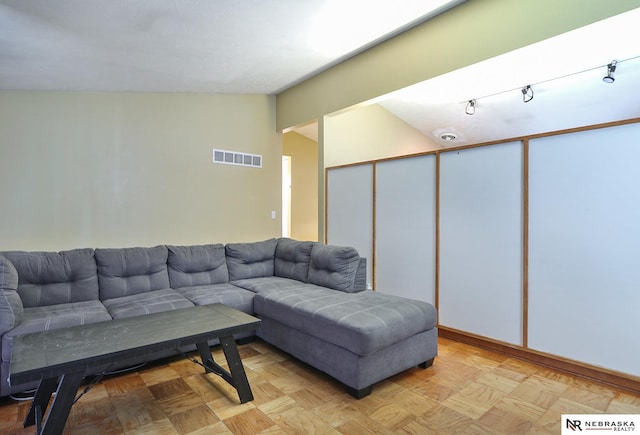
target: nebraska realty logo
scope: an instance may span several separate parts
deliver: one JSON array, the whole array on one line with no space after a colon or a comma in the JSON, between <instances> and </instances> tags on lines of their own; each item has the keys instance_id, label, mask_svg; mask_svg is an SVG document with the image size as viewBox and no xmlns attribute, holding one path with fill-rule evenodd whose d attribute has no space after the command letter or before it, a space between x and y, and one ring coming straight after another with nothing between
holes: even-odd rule
<instances>
[{"instance_id":1,"label":"nebraska realty logo","mask_svg":"<svg viewBox=\"0 0 640 435\"><path fill-rule=\"evenodd\" d=\"M563 414L561 422L562 426L561 435L570 434L574 434L577 432L590 431L625 432L633 432L640 431L640 414L579 414L571 415Z\"/></svg>"}]
</instances>

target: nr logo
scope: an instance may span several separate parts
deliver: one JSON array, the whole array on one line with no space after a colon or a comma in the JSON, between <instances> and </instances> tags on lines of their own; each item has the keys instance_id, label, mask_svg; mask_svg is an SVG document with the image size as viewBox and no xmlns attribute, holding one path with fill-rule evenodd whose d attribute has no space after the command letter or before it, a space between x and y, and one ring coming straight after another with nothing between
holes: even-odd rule
<instances>
[{"instance_id":1,"label":"nr logo","mask_svg":"<svg viewBox=\"0 0 640 435\"><path fill-rule=\"evenodd\" d=\"M575 431L582 431L581 425L581 421L580 420L576 420L566 419L566 428Z\"/></svg>"}]
</instances>

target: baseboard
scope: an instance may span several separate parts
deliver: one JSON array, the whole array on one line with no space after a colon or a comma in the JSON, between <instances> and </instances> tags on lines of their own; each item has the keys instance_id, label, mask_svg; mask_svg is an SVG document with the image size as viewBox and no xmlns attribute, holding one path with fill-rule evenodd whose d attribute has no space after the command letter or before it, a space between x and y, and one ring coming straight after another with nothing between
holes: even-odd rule
<instances>
[{"instance_id":1,"label":"baseboard","mask_svg":"<svg viewBox=\"0 0 640 435\"><path fill-rule=\"evenodd\" d=\"M626 374L564 358L491 339L438 325L439 337L445 338L489 350L576 376L625 390L640 395L640 377Z\"/></svg>"}]
</instances>

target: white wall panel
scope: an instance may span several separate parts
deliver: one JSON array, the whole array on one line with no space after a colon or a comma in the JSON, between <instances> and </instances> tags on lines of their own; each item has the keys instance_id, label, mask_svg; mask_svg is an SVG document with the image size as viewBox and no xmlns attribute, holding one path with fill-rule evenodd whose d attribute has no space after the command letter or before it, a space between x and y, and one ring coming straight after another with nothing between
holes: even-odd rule
<instances>
[{"instance_id":1,"label":"white wall panel","mask_svg":"<svg viewBox=\"0 0 640 435\"><path fill-rule=\"evenodd\" d=\"M329 244L351 246L357 249L361 257L367 257L367 282L371 282L372 271L373 237L373 164L368 164L358 165L331 169L327 171L327 240Z\"/></svg>"},{"instance_id":2,"label":"white wall panel","mask_svg":"<svg viewBox=\"0 0 640 435\"><path fill-rule=\"evenodd\" d=\"M515 344L522 344L522 180L523 148L520 142L503 144L442 153L440 165L440 280L439 295L440 323L444 326Z\"/></svg>"},{"instance_id":3,"label":"white wall panel","mask_svg":"<svg viewBox=\"0 0 640 435\"><path fill-rule=\"evenodd\" d=\"M427 155L380 162L376 166L376 290L387 293L424 301L435 304L435 186L436 182L435 167L436 155Z\"/></svg>"},{"instance_id":4,"label":"white wall panel","mask_svg":"<svg viewBox=\"0 0 640 435\"><path fill-rule=\"evenodd\" d=\"M637 341L640 328L640 258L638 254L640 243L640 148L638 144L640 123L531 140L530 146L529 298L529 346L534 349L640 376L640 348Z\"/></svg>"}]
</instances>

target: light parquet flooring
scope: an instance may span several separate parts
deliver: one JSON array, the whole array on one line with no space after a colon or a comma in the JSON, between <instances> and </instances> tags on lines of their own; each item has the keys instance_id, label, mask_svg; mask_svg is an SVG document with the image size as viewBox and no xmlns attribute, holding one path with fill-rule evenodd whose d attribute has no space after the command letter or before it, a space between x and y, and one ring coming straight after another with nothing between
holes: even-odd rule
<instances>
[{"instance_id":1,"label":"light parquet flooring","mask_svg":"<svg viewBox=\"0 0 640 435\"><path fill-rule=\"evenodd\" d=\"M215 375L205 375L201 367L180 356L151 364L135 372L106 378L96 385L73 406L64 434L354 434L560 434L560 418L562 413L623 413L640 414L640 397L635 395L451 340L439 339L439 354L433 366L427 369L415 368L376 384L370 396L358 401L346 394L341 384L260 340L239 347L255 398L252 402L240 405L236 392ZM29 403L3 398L0 402L0 434L34 434L35 428L21 428ZM214 356L218 362L225 361L221 351L214 348Z\"/></svg>"}]
</instances>

